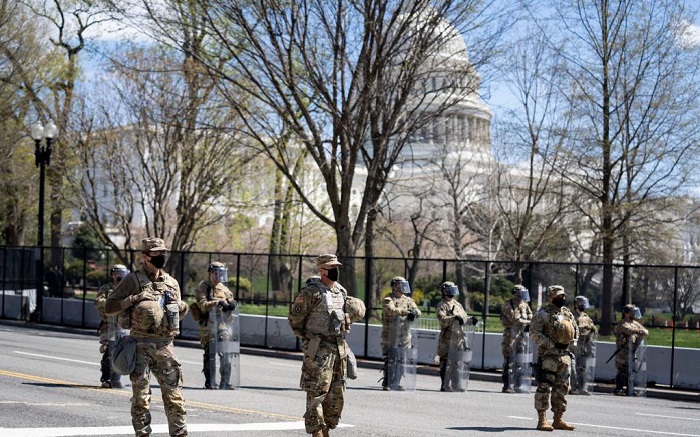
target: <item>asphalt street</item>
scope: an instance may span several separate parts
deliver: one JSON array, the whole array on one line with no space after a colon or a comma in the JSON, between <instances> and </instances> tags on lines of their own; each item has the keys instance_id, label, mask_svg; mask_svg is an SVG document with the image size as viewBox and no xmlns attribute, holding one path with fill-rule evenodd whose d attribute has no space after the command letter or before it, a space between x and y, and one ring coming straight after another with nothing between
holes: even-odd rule
<instances>
[{"instance_id":1,"label":"asphalt street","mask_svg":"<svg viewBox=\"0 0 700 437\"><path fill-rule=\"evenodd\" d=\"M21 437L133 435L129 413L130 383L124 390L99 389L99 344L96 334L56 330L37 329L28 325L0 325L0 437ZM536 420L532 394L501 394L499 383L472 379L466 393L439 393L439 377L419 373L416 392L383 392L377 381L380 376L379 370L360 367L358 379L349 381L341 427L330 434L334 436L478 436L482 435L541 436L542 432L535 430ZM241 357L241 389L229 391L204 390L201 369L202 349L178 345L175 350L183 366L189 434L197 436L279 436L306 435L303 426L305 394L298 389L301 362L297 353L284 358L245 353ZM604 393L597 393L591 396L570 396L566 419L577 426L572 436L700 436L700 403L650 398L623 398ZM167 425L156 381L152 378L153 396L152 411L154 435L167 435ZM551 435L567 434L567 431L554 431Z\"/></svg>"}]
</instances>

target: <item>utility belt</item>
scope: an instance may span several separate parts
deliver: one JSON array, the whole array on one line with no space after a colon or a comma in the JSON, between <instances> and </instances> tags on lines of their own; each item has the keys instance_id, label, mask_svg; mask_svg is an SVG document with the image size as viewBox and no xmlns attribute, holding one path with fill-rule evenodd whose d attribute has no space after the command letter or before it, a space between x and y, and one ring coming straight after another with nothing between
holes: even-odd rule
<instances>
[{"instance_id":1,"label":"utility belt","mask_svg":"<svg viewBox=\"0 0 700 437\"><path fill-rule=\"evenodd\" d=\"M547 354L563 356L565 355L569 355L569 351L566 349L560 349L555 347L547 350Z\"/></svg>"}]
</instances>

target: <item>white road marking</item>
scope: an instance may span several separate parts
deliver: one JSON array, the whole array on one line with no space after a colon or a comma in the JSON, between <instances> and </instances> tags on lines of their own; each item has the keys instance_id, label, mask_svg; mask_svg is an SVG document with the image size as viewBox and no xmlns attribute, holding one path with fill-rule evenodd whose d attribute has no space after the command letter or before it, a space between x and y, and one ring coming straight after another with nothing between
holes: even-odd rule
<instances>
[{"instance_id":1,"label":"white road marking","mask_svg":"<svg viewBox=\"0 0 700 437\"><path fill-rule=\"evenodd\" d=\"M670 435L686 437L700 437L700 435L696 434L685 434L673 432L657 431L650 430L646 429L640 429L620 427L600 425L572 422L568 422L576 426L602 428L605 429L617 430L630 431L639 433L641 435L655 434L664 435ZM510 418L517 419L534 420L531 418L527 418L515 416L507 416Z\"/></svg>"},{"instance_id":2,"label":"white road marking","mask_svg":"<svg viewBox=\"0 0 700 437\"><path fill-rule=\"evenodd\" d=\"M100 364L99 362L87 361L77 360L71 359L52 356L37 354L29 353L18 351L14 351L16 354L32 356L41 358L45 358L57 360L73 362L78 363L94 365L99 366Z\"/></svg>"},{"instance_id":3,"label":"white road marking","mask_svg":"<svg viewBox=\"0 0 700 437\"><path fill-rule=\"evenodd\" d=\"M681 420L700 421L700 418L683 417L677 416L673 416L661 415L645 413L635 413L636 415L645 416L674 419Z\"/></svg>"},{"instance_id":4,"label":"white road marking","mask_svg":"<svg viewBox=\"0 0 700 437\"><path fill-rule=\"evenodd\" d=\"M5 404L12 405L17 404L21 405L44 406L66 406L73 407L77 406L84 407L91 407L95 404L87 403L67 403L45 402L38 402L16 401L3 401L5 400L1 401L0 400L0 404Z\"/></svg>"},{"instance_id":5,"label":"white road marking","mask_svg":"<svg viewBox=\"0 0 700 437\"><path fill-rule=\"evenodd\" d=\"M0 428L0 435L10 435L14 437L54 437L77 436L133 435L133 428L130 426L115 426L111 427L89 427L37 428ZM301 430L305 429L304 422L301 421L297 422L248 423L236 424L187 424L188 433L203 432L232 432L255 431L272 431ZM160 424L158 425L152 425L152 435L159 434L168 435L168 428L167 424ZM352 427L353 425L340 424L339 427Z\"/></svg>"}]
</instances>

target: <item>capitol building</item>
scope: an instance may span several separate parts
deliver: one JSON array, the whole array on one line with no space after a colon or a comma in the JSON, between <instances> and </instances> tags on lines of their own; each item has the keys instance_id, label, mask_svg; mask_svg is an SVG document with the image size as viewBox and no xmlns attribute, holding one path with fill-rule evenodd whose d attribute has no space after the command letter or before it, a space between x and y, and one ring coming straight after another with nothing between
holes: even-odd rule
<instances>
[{"instance_id":1,"label":"capitol building","mask_svg":"<svg viewBox=\"0 0 700 437\"><path fill-rule=\"evenodd\" d=\"M478 92L480 78L469 60L466 44L463 37L456 28L444 19L434 30L444 42L441 50L432 55L423 68L408 111L418 114L421 124L408 132L400 154L389 174L382 207L389 207L395 214L408 213L413 209L417 198L429 200L436 194L450 189L446 186L445 171L458 171L462 180L471 179L473 184L477 175L488 175L494 164L491 152L490 130L493 113L481 98ZM353 207L359 207L367 172L365 168L358 166L353 180Z\"/></svg>"}]
</instances>

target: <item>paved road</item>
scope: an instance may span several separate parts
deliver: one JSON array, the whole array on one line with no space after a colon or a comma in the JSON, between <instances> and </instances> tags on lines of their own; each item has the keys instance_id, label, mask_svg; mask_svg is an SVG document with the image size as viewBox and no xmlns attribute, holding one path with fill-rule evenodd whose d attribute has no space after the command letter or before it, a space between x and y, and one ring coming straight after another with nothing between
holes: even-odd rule
<instances>
[{"instance_id":1,"label":"paved road","mask_svg":"<svg viewBox=\"0 0 700 437\"><path fill-rule=\"evenodd\" d=\"M25 326L0 325L0 437L97 436L132 435L129 412L130 389L108 390L99 388L99 346L95 335L38 329ZM379 371L360 367L358 379L349 382L342 427L332 433L336 436L394 436L409 437L442 436L543 436L533 428L536 424L532 395L507 395L499 393L499 383L471 380L468 393L439 393L439 377L419 374L416 393L382 392L378 387ZM242 355L242 389L232 391L210 391L202 389L201 349L178 346L176 352L183 364L190 436L305 436L302 417L305 394L297 389L300 372L299 356L287 359L248 354ZM604 393L586 397L570 397L566 418L577 425L575 436L700 436L700 403L646 398L619 398ZM157 384L154 388L152 410L155 435L167 435L166 422Z\"/></svg>"}]
</instances>

